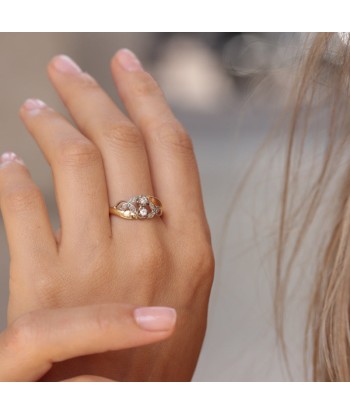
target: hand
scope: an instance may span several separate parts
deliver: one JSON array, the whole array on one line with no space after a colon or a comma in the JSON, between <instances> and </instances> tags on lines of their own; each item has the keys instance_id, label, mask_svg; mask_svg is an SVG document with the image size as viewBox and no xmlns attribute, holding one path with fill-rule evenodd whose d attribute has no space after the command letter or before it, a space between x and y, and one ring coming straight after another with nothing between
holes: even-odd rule
<instances>
[{"instance_id":1,"label":"hand","mask_svg":"<svg viewBox=\"0 0 350 415\"><path fill-rule=\"evenodd\" d=\"M112 302L168 306L176 308L178 315L177 331L172 338L162 343L133 350L75 359L53 367L45 379L62 379L86 372L118 380L190 380L194 370L205 332L208 301L214 270L214 262L209 230L204 210L197 166L190 138L170 110L158 85L128 51L121 50L112 60L111 68L119 94L129 114L129 118L122 113L91 76L83 72L68 57L55 57L48 66L49 77L77 125L73 126L62 116L39 100L27 100L20 110L22 120L39 145L52 169L61 225L60 231L56 234L52 231L43 197L31 179L27 169L12 155L5 156L0 171L0 200L11 254L10 297L8 313L9 323L21 315L35 309L65 307ZM138 194L155 195L163 202L164 216L145 220L126 220L109 214L109 206Z\"/></svg>"},{"instance_id":2,"label":"hand","mask_svg":"<svg viewBox=\"0 0 350 415\"><path fill-rule=\"evenodd\" d=\"M176 319L176 312L172 309L152 307L148 308L136 308L130 305L104 304L105 305L49 310L42 310L29 313L20 317L6 330L0 334L0 382L17 381L33 381L38 380L49 371L55 362L61 362L78 356L104 352L108 350L115 350L128 348L151 343L164 339L172 334ZM109 379L86 374L66 381L109 381Z\"/></svg>"}]
</instances>

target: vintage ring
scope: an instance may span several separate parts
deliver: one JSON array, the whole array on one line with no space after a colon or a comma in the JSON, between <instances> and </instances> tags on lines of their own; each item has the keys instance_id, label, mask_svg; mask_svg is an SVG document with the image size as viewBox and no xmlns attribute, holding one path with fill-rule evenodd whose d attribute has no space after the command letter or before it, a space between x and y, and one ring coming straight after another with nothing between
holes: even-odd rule
<instances>
[{"instance_id":1,"label":"vintage ring","mask_svg":"<svg viewBox=\"0 0 350 415\"><path fill-rule=\"evenodd\" d=\"M121 201L114 206L110 207L109 210L110 214L118 216L125 219L150 219L156 216L161 216L163 212L162 204L159 199L153 196L147 195L138 195L134 196L127 201Z\"/></svg>"}]
</instances>

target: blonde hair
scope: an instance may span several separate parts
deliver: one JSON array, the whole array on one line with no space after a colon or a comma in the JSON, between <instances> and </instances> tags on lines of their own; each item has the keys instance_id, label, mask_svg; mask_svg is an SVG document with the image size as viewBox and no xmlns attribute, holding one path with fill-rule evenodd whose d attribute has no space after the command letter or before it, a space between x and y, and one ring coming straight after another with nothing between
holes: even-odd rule
<instances>
[{"instance_id":1,"label":"blonde hair","mask_svg":"<svg viewBox=\"0 0 350 415\"><path fill-rule=\"evenodd\" d=\"M294 108L292 112L286 153L278 239L278 247L276 267L277 285L275 305L278 332L282 337L282 346L285 351L283 337L283 304L288 282L297 257L301 251L308 232L327 188L336 172L349 146L350 132L350 106L348 102L350 73L350 51L349 36L333 33L319 33L309 36L305 44L307 52L302 60L298 75ZM331 229L326 236L320 234L323 243L318 247L317 266L306 331L306 338L312 333L313 381L350 381L350 210L350 162L349 168L345 168L337 195L332 201L333 215L327 218L328 226L332 220ZM289 221L295 212L295 204L291 195L294 176L300 165L308 124L309 113L317 99L320 86L327 91L328 130L321 168L311 187L309 194L303 201L301 212L298 217L298 226L300 230L296 238L290 239L288 229Z\"/></svg>"}]
</instances>

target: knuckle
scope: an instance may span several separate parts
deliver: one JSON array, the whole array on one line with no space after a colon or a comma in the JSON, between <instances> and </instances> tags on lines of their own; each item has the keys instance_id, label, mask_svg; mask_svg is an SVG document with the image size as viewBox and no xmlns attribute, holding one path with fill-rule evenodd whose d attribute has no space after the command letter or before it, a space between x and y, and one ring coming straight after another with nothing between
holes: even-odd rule
<instances>
[{"instance_id":1,"label":"knuckle","mask_svg":"<svg viewBox=\"0 0 350 415\"><path fill-rule=\"evenodd\" d=\"M200 265L198 268L200 272L198 273L207 279L212 280L214 276L215 270L215 258L212 247L208 246L205 251L202 252L201 256Z\"/></svg>"},{"instance_id":2,"label":"knuckle","mask_svg":"<svg viewBox=\"0 0 350 415\"><path fill-rule=\"evenodd\" d=\"M1 199L2 205L6 205L13 213L27 212L32 209L37 209L38 205L43 203L42 197L39 189L33 184L25 184L16 186L3 192Z\"/></svg>"},{"instance_id":3,"label":"knuckle","mask_svg":"<svg viewBox=\"0 0 350 415\"><path fill-rule=\"evenodd\" d=\"M211 280L213 277L215 269L215 259L213 251L211 245L205 242L197 242L195 245L195 250L188 248L184 263L186 263L192 274L194 279L200 281L207 280Z\"/></svg>"},{"instance_id":4,"label":"knuckle","mask_svg":"<svg viewBox=\"0 0 350 415\"><path fill-rule=\"evenodd\" d=\"M140 97L152 95L152 96L157 95L161 96L164 94L163 93L160 87L153 77L148 73L147 72L143 72L138 74L138 76L133 85L133 90L132 92L134 97Z\"/></svg>"},{"instance_id":5,"label":"knuckle","mask_svg":"<svg viewBox=\"0 0 350 415\"><path fill-rule=\"evenodd\" d=\"M65 166L80 167L84 167L92 164L101 161L101 156L99 151L97 147L90 141L81 139L75 140L70 140L63 143L56 156L58 163Z\"/></svg>"},{"instance_id":6,"label":"knuckle","mask_svg":"<svg viewBox=\"0 0 350 415\"><path fill-rule=\"evenodd\" d=\"M210 246L203 246L195 250L187 250L185 255L183 253L182 268L183 272L178 273L187 275L187 278L180 278L178 288L181 293L185 293L182 297L183 306L187 307L192 305L198 301L201 303L208 301L209 295L212 287L214 276L215 261L212 249Z\"/></svg>"},{"instance_id":7,"label":"knuckle","mask_svg":"<svg viewBox=\"0 0 350 415\"><path fill-rule=\"evenodd\" d=\"M119 324L122 317L120 313L111 313L111 312L110 308L109 308L104 305L99 305L96 309L95 315L95 319L98 331L104 333L108 332L109 331L115 327L118 322Z\"/></svg>"},{"instance_id":8,"label":"knuckle","mask_svg":"<svg viewBox=\"0 0 350 415\"><path fill-rule=\"evenodd\" d=\"M153 128L148 129L151 131L156 131L154 138L157 142L157 144L168 147L187 154L193 154L193 144L191 139L188 133L184 127L177 121L168 121L163 123L160 126Z\"/></svg>"},{"instance_id":9,"label":"knuckle","mask_svg":"<svg viewBox=\"0 0 350 415\"><path fill-rule=\"evenodd\" d=\"M83 73L79 78L79 88L82 88L94 91L94 90L99 91L100 89L100 87L98 83L92 76L87 73Z\"/></svg>"},{"instance_id":10,"label":"knuckle","mask_svg":"<svg viewBox=\"0 0 350 415\"><path fill-rule=\"evenodd\" d=\"M89 99L93 99L95 94L99 94L101 89L98 83L93 77L86 73L82 73L73 83L72 81L71 87L68 94L64 98L66 105L70 106L81 106L81 100L82 94L87 95Z\"/></svg>"},{"instance_id":11,"label":"knuckle","mask_svg":"<svg viewBox=\"0 0 350 415\"><path fill-rule=\"evenodd\" d=\"M38 337L38 333L39 329L37 312L30 312L20 317L12 323L6 332L5 341L5 346L8 351L17 353L29 350L33 345Z\"/></svg>"},{"instance_id":12,"label":"knuckle","mask_svg":"<svg viewBox=\"0 0 350 415\"><path fill-rule=\"evenodd\" d=\"M143 144L140 133L137 127L130 123L121 123L117 125L107 129L102 134L104 141L114 150L118 151L122 148L142 148Z\"/></svg>"}]
</instances>

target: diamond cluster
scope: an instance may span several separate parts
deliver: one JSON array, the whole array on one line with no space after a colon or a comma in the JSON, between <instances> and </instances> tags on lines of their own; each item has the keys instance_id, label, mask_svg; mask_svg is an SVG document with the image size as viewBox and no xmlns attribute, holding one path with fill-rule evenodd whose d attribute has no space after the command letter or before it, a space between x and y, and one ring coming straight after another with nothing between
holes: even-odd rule
<instances>
[{"instance_id":1,"label":"diamond cluster","mask_svg":"<svg viewBox=\"0 0 350 415\"><path fill-rule=\"evenodd\" d=\"M135 218L141 219L152 218L156 215L160 213L160 208L152 203L147 196L143 195L133 196L128 202L121 201L117 206L117 210L118 209L125 212L129 211L131 216Z\"/></svg>"}]
</instances>

